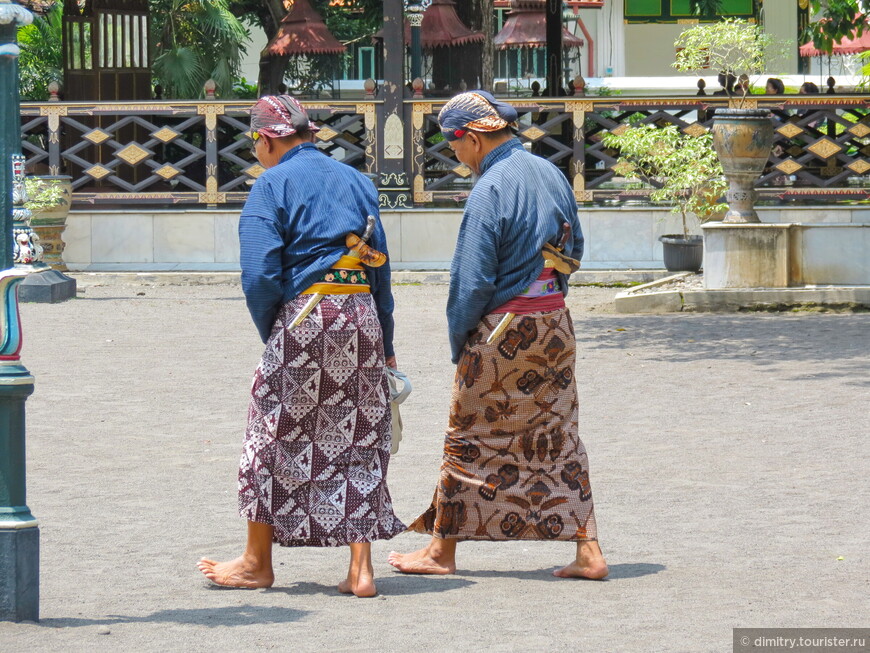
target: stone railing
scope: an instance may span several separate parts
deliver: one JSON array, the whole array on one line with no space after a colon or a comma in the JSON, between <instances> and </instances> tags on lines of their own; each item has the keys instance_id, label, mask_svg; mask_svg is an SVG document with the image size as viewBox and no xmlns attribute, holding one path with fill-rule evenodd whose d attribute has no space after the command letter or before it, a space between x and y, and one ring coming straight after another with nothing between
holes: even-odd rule
<instances>
[{"instance_id":1,"label":"stone railing","mask_svg":"<svg viewBox=\"0 0 870 653\"><path fill-rule=\"evenodd\" d=\"M154 102L142 103L50 103L22 105L22 146L31 173L72 175L75 205L237 205L245 199L250 184L263 171L250 152L248 117L251 102ZM379 100L305 103L314 120L324 127L317 135L317 146L337 159L374 176L380 187L381 207L453 205L464 198L471 186L471 170L458 163L437 128L437 113L447 100L406 100L400 110L386 116ZM673 98L633 98L615 96L509 100L520 111L519 137L535 153L547 158L565 172L579 202L611 203L646 200L649 190L620 178L612 171L619 153L604 146L601 136L639 124L676 124L688 134L700 134L710 128L715 108L728 106L728 98L712 96ZM870 199L870 96L752 96L750 106L771 109L777 140L767 167L758 184L762 198L781 203ZM402 164L405 173L390 172L391 160ZM390 190L391 185L409 190Z\"/></svg>"}]
</instances>

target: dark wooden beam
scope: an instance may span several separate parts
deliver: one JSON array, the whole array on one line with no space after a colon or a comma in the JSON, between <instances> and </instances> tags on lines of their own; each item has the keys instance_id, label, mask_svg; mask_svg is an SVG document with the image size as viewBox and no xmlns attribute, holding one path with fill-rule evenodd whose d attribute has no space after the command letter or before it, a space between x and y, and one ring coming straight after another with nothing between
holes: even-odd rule
<instances>
[{"instance_id":1,"label":"dark wooden beam","mask_svg":"<svg viewBox=\"0 0 870 653\"><path fill-rule=\"evenodd\" d=\"M562 46L562 22L563 0L547 0L546 7L546 30L547 44L546 48L547 70L547 87L548 95L554 97L563 95L562 84L562 57L563 53Z\"/></svg>"}]
</instances>

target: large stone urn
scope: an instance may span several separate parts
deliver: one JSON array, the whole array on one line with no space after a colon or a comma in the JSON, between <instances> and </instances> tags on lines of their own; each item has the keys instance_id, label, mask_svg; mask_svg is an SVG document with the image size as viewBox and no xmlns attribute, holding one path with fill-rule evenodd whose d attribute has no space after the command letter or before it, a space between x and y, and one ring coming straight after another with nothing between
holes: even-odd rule
<instances>
[{"instance_id":1,"label":"large stone urn","mask_svg":"<svg viewBox=\"0 0 870 653\"><path fill-rule=\"evenodd\" d=\"M57 202L50 206L33 208L30 226L39 237L39 242L43 249L43 261L53 269L63 272L68 270L63 260L62 256L65 245L62 238L70 208L72 195L71 176L39 176L37 181L41 184L58 185L61 190L60 196Z\"/></svg>"},{"instance_id":2,"label":"large stone urn","mask_svg":"<svg viewBox=\"0 0 870 653\"><path fill-rule=\"evenodd\" d=\"M774 137L774 129L767 110L751 109L717 109L714 116L713 133L713 144L723 167L724 174L729 183L729 189L725 195L729 208L722 221L726 223L759 223L760 220L754 208L757 195L754 188L755 182L762 173L770 155Z\"/></svg>"}]
</instances>

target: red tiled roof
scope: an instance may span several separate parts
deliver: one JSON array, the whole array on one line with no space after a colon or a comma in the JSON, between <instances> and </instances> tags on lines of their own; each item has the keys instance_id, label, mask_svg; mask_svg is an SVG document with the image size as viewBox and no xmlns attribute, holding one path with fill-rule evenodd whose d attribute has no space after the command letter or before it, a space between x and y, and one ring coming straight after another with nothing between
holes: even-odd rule
<instances>
[{"instance_id":1,"label":"red tiled roof","mask_svg":"<svg viewBox=\"0 0 870 653\"><path fill-rule=\"evenodd\" d=\"M453 0L434 0L424 13L421 28L421 39L423 48L428 49L462 45L467 43L484 41L484 34L470 30L459 18L454 7L455 3ZM406 41L410 42L410 26L405 22Z\"/></svg>"},{"instance_id":2,"label":"red tiled roof","mask_svg":"<svg viewBox=\"0 0 870 653\"><path fill-rule=\"evenodd\" d=\"M282 20L277 34L269 43L267 47L269 53L273 55L284 56L311 54L337 54L345 51L347 47L336 39L328 29L319 14L313 9L308 0L294 0L292 8Z\"/></svg>"},{"instance_id":3,"label":"red tiled roof","mask_svg":"<svg viewBox=\"0 0 870 653\"><path fill-rule=\"evenodd\" d=\"M505 49L513 47L546 47L546 0L512 0L512 8L502 29L494 38L495 45L500 49ZM563 26L562 33L562 42L563 48L579 47L584 45L584 41L569 32Z\"/></svg>"},{"instance_id":4,"label":"red tiled roof","mask_svg":"<svg viewBox=\"0 0 870 653\"><path fill-rule=\"evenodd\" d=\"M431 50L435 48L456 46L476 42L482 42L485 38L483 33L471 30L461 21L456 12L454 0L433 0L432 4L425 10L421 27L421 44L424 50ZM404 24L404 35L405 45L410 44L411 38L410 23L405 19ZM383 39L382 30L373 35L377 39Z\"/></svg>"}]
</instances>

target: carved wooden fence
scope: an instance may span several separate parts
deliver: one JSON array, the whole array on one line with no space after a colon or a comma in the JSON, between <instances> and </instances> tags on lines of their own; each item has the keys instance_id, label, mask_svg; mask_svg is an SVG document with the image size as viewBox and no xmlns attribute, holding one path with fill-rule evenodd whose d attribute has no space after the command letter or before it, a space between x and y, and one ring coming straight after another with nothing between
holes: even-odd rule
<instances>
[{"instance_id":1,"label":"carved wooden fence","mask_svg":"<svg viewBox=\"0 0 870 653\"><path fill-rule=\"evenodd\" d=\"M29 171L42 174L67 174L73 177L73 197L75 205L187 204L238 204L246 199L249 185L264 171L250 151L249 116L251 102L152 102L148 103L51 103L22 105L22 150L26 157ZM307 104L311 116L322 128L317 134L317 146L331 156L363 171L374 172L377 137L374 121L376 103L333 102Z\"/></svg>"},{"instance_id":2,"label":"carved wooden fence","mask_svg":"<svg viewBox=\"0 0 870 653\"><path fill-rule=\"evenodd\" d=\"M661 125L674 124L689 135L699 135L710 129L716 107L728 107L728 98L608 98L576 98L509 101L520 113L518 136L535 153L547 158L563 170L573 187L578 202L614 201L645 198L650 191L617 176L613 169L620 153L604 145L602 135L645 124ZM812 198L825 200L870 199L870 98L863 96L806 98L802 96L769 100L749 99L752 108L771 108L777 138L767 168L757 184L762 196L783 200ZM413 150L412 175L415 204L461 199L470 187L471 170L457 162L437 128L437 114L444 102L412 102Z\"/></svg>"},{"instance_id":3,"label":"carved wooden fence","mask_svg":"<svg viewBox=\"0 0 870 653\"><path fill-rule=\"evenodd\" d=\"M75 205L117 205L160 204L237 205L245 199L250 184L263 171L250 152L248 117L250 102L198 102L102 103L30 103L22 105L22 145L31 173L72 175ZM305 103L314 120L323 127L316 138L318 146L329 155L379 179L381 206L457 204L471 188L472 172L458 162L437 128L437 113L446 101L405 101L401 119L395 112L385 119L379 100ZM626 98L618 97L509 100L520 113L518 136L535 153L549 159L567 175L579 202L611 202L644 199L650 190L634 187L612 171L619 153L604 146L601 136L639 124L676 125L691 136L709 130L716 107L728 106L728 98L704 97L674 98ZM870 199L870 96L760 96L749 100L753 106L770 109L776 132L775 146L758 187L764 198L785 202L815 200ZM379 171L379 162L401 158L405 173ZM403 195L392 198L388 186L411 185L410 199Z\"/></svg>"}]
</instances>

